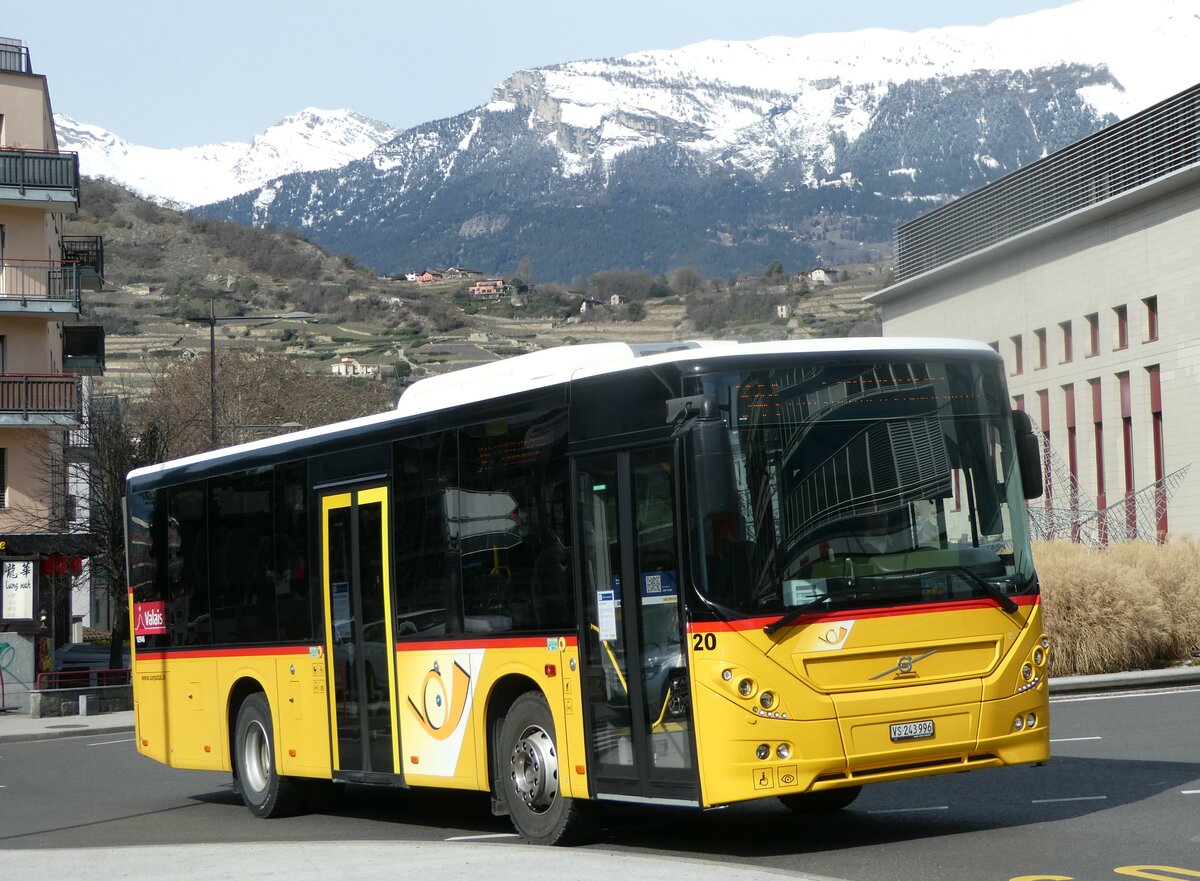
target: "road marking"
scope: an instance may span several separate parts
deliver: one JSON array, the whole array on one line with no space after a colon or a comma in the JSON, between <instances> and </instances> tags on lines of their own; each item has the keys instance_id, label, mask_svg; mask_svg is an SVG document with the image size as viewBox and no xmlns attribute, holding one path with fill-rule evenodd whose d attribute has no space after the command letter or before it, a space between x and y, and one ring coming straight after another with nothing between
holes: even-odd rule
<instances>
[{"instance_id":1,"label":"road marking","mask_svg":"<svg viewBox=\"0 0 1200 881\"><path fill-rule=\"evenodd\" d=\"M517 833L493 833L491 834L485 834L458 836L447 838L446 841L469 841L493 839L514 838L520 837Z\"/></svg>"},{"instance_id":2,"label":"road marking","mask_svg":"<svg viewBox=\"0 0 1200 881\"><path fill-rule=\"evenodd\" d=\"M86 744L86 746L90 747L104 745L109 745L113 744L134 742L134 738L128 738L124 739L101 742L97 742Z\"/></svg>"},{"instance_id":3,"label":"road marking","mask_svg":"<svg viewBox=\"0 0 1200 881\"><path fill-rule=\"evenodd\" d=\"M1062 738L1051 738L1050 743L1061 743L1087 741L1098 741L1104 739L1100 736L1084 736L1086 737Z\"/></svg>"},{"instance_id":4,"label":"road marking","mask_svg":"<svg viewBox=\"0 0 1200 881\"><path fill-rule=\"evenodd\" d=\"M1189 795L1195 795L1200 794L1200 790L1183 790L1180 794Z\"/></svg>"},{"instance_id":5,"label":"road marking","mask_svg":"<svg viewBox=\"0 0 1200 881\"><path fill-rule=\"evenodd\" d=\"M1107 800L1107 795L1101 795L1097 796L1072 797L1064 798L1040 799L1031 800L1033 804L1044 804L1070 802L1092 801L1099 800Z\"/></svg>"},{"instance_id":6,"label":"road marking","mask_svg":"<svg viewBox=\"0 0 1200 881\"><path fill-rule=\"evenodd\" d=\"M905 808L885 809L871 810L867 813L876 814L933 811L949 810L949 806L931 806L927 807L917 807Z\"/></svg>"},{"instance_id":7,"label":"road marking","mask_svg":"<svg viewBox=\"0 0 1200 881\"><path fill-rule=\"evenodd\" d=\"M1200 691L1200 687L1194 686L1182 686L1180 687L1168 687L1124 692L1120 691L1095 694L1067 695L1056 695L1051 697L1050 703L1058 703L1111 700L1189 693Z\"/></svg>"}]
</instances>

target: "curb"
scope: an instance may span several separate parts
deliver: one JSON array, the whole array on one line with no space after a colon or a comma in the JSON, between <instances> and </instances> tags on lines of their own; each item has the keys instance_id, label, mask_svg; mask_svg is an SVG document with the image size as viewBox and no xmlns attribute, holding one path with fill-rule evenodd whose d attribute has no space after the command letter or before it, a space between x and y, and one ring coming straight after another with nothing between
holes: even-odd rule
<instances>
[{"instance_id":1,"label":"curb","mask_svg":"<svg viewBox=\"0 0 1200 881\"><path fill-rule=\"evenodd\" d=\"M68 729L27 727L23 732L5 733L0 733L0 743L38 741L71 737L106 735L132 733L135 729L133 724L87 726L73 727ZM61 717L69 719L78 717Z\"/></svg>"},{"instance_id":2,"label":"curb","mask_svg":"<svg viewBox=\"0 0 1200 881\"><path fill-rule=\"evenodd\" d=\"M1148 670L1106 674L1053 678L1049 679L1049 690L1052 695L1139 689L1157 686L1176 686L1200 682L1200 666L1188 666L1154 670Z\"/></svg>"}]
</instances>

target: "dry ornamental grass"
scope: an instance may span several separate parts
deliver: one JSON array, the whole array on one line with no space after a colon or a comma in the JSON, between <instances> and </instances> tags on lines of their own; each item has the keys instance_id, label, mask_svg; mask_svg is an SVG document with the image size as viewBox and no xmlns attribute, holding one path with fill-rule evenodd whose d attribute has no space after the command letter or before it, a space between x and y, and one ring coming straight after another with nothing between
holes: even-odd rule
<instances>
[{"instance_id":1,"label":"dry ornamental grass","mask_svg":"<svg viewBox=\"0 0 1200 881\"><path fill-rule=\"evenodd\" d=\"M1186 659L1200 641L1200 545L1187 539L1163 545L1133 542L1096 550L1065 542L1035 543L1034 556L1041 584L1046 628L1052 639L1051 665L1054 676L1106 673L1169 666Z\"/></svg>"}]
</instances>

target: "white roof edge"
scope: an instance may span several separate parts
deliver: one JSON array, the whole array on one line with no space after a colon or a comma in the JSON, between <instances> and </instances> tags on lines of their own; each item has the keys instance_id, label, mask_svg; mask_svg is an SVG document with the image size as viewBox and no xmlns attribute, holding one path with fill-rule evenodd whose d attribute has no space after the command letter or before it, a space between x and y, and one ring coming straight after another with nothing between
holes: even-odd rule
<instances>
[{"instance_id":1,"label":"white roof edge","mask_svg":"<svg viewBox=\"0 0 1200 881\"><path fill-rule=\"evenodd\" d=\"M652 354L639 354L637 346L624 343L599 343L546 349L492 363L427 378L409 386L393 410L202 453L132 470L129 479L147 476L180 467L360 428L368 428L413 416L588 377L617 372L637 366L652 366L701 357L706 359L759 355L843 354L917 350L996 354L990 346L974 340L933 337L867 337L739 343L734 341L679 341L661 344L668 350ZM420 386L422 390L413 398L411 393Z\"/></svg>"}]
</instances>

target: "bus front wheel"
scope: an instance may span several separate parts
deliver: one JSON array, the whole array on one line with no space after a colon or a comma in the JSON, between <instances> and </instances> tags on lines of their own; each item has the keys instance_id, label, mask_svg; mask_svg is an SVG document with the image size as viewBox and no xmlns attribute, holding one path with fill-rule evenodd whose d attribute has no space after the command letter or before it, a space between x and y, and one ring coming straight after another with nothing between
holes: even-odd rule
<instances>
[{"instance_id":1,"label":"bus front wheel","mask_svg":"<svg viewBox=\"0 0 1200 881\"><path fill-rule=\"evenodd\" d=\"M858 796L861 791L861 786L843 788L803 793L796 793L779 796L780 802L790 809L803 815L814 816L832 813L843 809L851 804Z\"/></svg>"},{"instance_id":2,"label":"bus front wheel","mask_svg":"<svg viewBox=\"0 0 1200 881\"><path fill-rule=\"evenodd\" d=\"M295 813L301 803L301 792L297 781L281 776L276 769L272 722L269 705L264 694L258 693L248 697L240 706L235 724L234 747L235 788L239 791L245 804L255 816L265 818L284 816Z\"/></svg>"},{"instance_id":3,"label":"bus front wheel","mask_svg":"<svg viewBox=\"0 0 1200 881\"><path fill-rule=\"evenodd\" d=\"M553 719L545 698L538 692L526 692L515 700L505 717L501 730L499 756L502 766L498 777L513 825L519 833L533 843L550 845L567 843L578 826L580 807L577 801L562 796L559 787L559 756Z\"/></svg>"}]
</instances>

